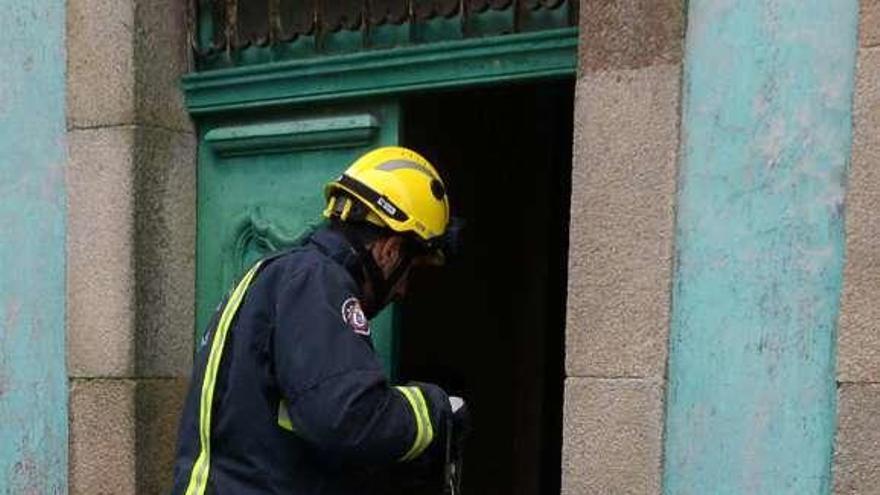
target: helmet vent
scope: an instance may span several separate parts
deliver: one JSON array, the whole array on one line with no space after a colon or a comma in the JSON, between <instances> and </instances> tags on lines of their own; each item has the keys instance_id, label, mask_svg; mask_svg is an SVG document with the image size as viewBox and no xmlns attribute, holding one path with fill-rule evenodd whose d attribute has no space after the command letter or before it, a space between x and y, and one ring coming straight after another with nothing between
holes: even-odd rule
<instances>
[{"instance_id":1,"label":"helmet vent","mask_svg":"<svg viewBox=\"0 0 880 495\"><path fill-rule=\"evenodd\" d=\"M434 197L438 200L442 200L446 194L445 189L442 183L438 180L435 179L431 181L431 191Z\"/></svg>"}]
</instances>

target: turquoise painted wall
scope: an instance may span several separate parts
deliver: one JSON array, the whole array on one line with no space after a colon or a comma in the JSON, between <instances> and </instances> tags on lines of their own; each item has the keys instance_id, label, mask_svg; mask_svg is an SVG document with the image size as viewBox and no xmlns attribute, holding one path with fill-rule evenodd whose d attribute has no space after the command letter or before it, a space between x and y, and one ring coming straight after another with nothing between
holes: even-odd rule
<instances>
[{"instance_id":1,"label":"turquoise painted wall","mask_svg":"<svg viewBox=\"0 0 880 495\"><path fill-rule=\"evenodd\" d=\"M836 333L844 249L844 188L851 143L851 106L856 50L858 7L857 0L690 0L686 46L682 148L678 206L664 462L664 491L668 494L817 494L829 492L836 407L835 371Z\"/></svg>"},{"instance_id":2,"label":"turquoise painted wall","mask_svg":"<svg viewBox=\"0 0 880 495\"><path fill-rule=\"evenodd\" d=\"M67 381L65 363L65 145L65 2L61 0L0 0L0 164L0 494L46 494L67 493Z\"/></svg>"}]
</instances>

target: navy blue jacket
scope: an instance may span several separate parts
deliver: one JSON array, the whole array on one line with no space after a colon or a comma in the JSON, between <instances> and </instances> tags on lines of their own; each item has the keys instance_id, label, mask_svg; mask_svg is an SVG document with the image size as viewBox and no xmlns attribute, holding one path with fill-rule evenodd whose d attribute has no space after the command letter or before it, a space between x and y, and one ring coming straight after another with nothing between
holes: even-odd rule
<instances>
[{"instance_id":1,"label":"navy blue jacket","mask_svg":"<svg viewBox=\"0 0 880 495\"><path fill-rule=\"evenodd\" d=\"M178 450L175 464L173 494L217 495L282 494L304 495L389 493L393 478L407 471L401 467L427 462L442 452L444 426L449 413L447 396L438 387L426 384L403 388L390 386L372 346L369 329L357 302L362 299L360 276L362 272L356 254L341 234L327 227L315 232L302 246L263 261L241 298L241 303L229 322L224 341L220 339L223 315L235 293L219 308L197 354L190 389L180 423Z\"/></svg>"}]
</instances>

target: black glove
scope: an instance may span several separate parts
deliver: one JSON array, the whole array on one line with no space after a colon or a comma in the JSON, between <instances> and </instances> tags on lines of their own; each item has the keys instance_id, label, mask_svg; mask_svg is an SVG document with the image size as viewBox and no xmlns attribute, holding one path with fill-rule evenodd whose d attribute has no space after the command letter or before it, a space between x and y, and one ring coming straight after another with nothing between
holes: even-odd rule
<instances>
[{"instance_id":1,"label":"black glove","mask_svg":"<svg viewBox=\"0 0 880 495\"><path fill-rule=\"evenodd\" d=\"M441 479L444 465L448 431L448 427L452 419L452 412L449 397L443 389L434 384L419 382L410 382L408 386L416 386L422 391L428 406L431 423L434 434L433 440L424 453L417 458L414 462L430 470Z\"/></svg>"},{"instance_id":2,"label":"black glove","mask_svg":"<svg viewBox=\"0 0 880 495\"><path fill-rule=\"evenodd\" d=\"M405 494L410 495L416 493L423 495L441 494L444 481L447 440L447 433L449 425L453 424L451 407L448 396L441 388L434 384L419 382L410 382L405 385L417 387L421 390L427 404L431 424L434 435L431 443L425 451L414 460L396 465L388 473L388 488L385 493L389 495Z\"/></svg>"},{"instance_id":3,"label":"black glove","mask_svg":"<svg viewBox=\"0 0 880 495\"><path fill-rule=\"evenodd\" d=\"M465 443L471 432L472 427L469 409L466 402L461 397L450 397L451 421L451 425L450 452L452 459L460 459L463 453Z\"/></svg>"}]
</instances>

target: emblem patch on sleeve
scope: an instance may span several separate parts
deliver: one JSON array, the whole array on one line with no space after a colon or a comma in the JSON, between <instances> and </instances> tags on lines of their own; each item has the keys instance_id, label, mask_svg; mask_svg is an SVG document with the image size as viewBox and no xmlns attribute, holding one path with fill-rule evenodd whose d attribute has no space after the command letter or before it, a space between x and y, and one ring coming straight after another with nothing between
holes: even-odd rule
<instances>
[{"instance_id":1,"label":"emblem patch on sleeve","mask_svg":"<svg viewBox=\"0 0 880 495\"><path fill-rule=\"evenodd\" d=\"M369 323L360 305L359 301L356 298L352 297L344 301L341 309L344 322L352 328L355 333L362 335L369 336L371 332L370 331Z\"/></svg>"}]
</instances>

